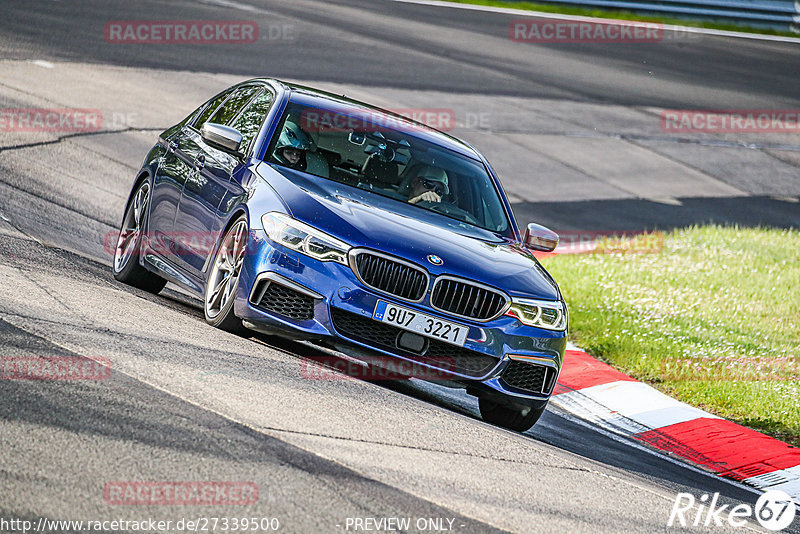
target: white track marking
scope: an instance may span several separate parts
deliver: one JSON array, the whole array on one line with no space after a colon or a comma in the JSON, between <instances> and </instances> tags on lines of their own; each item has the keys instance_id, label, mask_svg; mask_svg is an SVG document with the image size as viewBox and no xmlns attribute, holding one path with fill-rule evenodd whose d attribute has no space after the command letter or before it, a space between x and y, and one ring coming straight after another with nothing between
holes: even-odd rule
<instances>
[{"instance_id":1,"label":"white track marking","mask_svg":"<svg viewBox=\"0 0 800 534\"><path fill-rule=\"evenodd\" d=\"M798 508L800 508L800 465L797 466L752 477L742 480L746 483L764 490L779 490L783 491L792 497L795 501Z\"/></svg>"}]
</instances>

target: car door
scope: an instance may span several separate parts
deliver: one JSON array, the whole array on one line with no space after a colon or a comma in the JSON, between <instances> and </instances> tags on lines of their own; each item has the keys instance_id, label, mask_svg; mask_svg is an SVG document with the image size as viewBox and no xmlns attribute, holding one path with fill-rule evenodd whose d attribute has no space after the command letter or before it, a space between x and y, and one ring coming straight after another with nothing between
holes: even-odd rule
<instances>
[{"instance_id":1,"label":"car door","mask_svg":"<svg viewBox=\"0 0 800 534\"><path fill-rule=\"evenodd\" d=\"M192 169L184 184L177 211L173 232L176 237L175 259L178 267L185 269L192 276L202 278L211 254L221 232L225 220L223 202L226 196L231 197L232 174L242 163L239 158L210 146L202 139L201 132L204 123L198 120L187 132L186 138L196 149L191 165ZM206 122L228 125L256 95L264 89L262 84L251 84L237 87L220 108L208 118Z\"/></svg>"},{"instance_id":2,"label":"car door","mask_svg":"<svg viewBox=\"0 0 800 534\"><path fill-rule=\"evenodd\" d=\"M194 160L198 157L199 146L191 137L191 130L189 126L192 122L206 121L222 104L230 95L232 88L214 97L199 108L182 123L162 133L159 142L165 150L153 179L149 224L149 233L150 247L161 256L172 261L175 255L174 224L181 195L186 182L194 172Z\"/></svg>"}]
</instances>

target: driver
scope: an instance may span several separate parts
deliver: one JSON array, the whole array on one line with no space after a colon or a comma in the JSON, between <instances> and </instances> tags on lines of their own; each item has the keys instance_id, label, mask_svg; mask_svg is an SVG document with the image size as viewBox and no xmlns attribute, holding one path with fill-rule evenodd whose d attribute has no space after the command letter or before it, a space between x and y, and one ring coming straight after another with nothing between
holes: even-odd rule
<instances>
[{"instance_id":1,"label":"driver","mask_svg":"<svg viewBox=\"0 0 800 534\"><path fill-rule=\"evenodd\" d=\"M408 202L414 204L425 201L438 203L441 202L443 197L449 193L448 180L447 173L442 169L427 165L424 165L417 173L416 177L411 181Z\"/></svg>"},{"instance_id":2,"label":"driver","mask_svg":"<svg viewBox=\"0 0 800 534\"><path fill-rule=\"evenodd\" d=\"M314 142L309 135L305 132L296 124L287 120L285 123L274 152L274 158L280 163L288 167L298 170L305 171L307 168L306 152L315 148Z\"/></svg>"}]
</instances>

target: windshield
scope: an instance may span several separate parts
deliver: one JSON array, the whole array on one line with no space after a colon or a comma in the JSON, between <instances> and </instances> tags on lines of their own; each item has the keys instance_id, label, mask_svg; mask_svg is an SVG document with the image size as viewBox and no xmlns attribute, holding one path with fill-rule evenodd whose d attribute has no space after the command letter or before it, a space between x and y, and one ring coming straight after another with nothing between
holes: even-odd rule
<instances>
[{"instance_id":1,"label":"windshield","mask_svg":"<svg viewBox=\"0 0 800 534\"><path fill-rule=\"evenodd\" d=\"M302 171L435 212L458 221L497 233L508 233L509 223L497 190L484 165L480 162L415 136L416 125L366 108L355 108L346 113L289 103L266 154L268 162Z\"/></svg>"}]
</instances>

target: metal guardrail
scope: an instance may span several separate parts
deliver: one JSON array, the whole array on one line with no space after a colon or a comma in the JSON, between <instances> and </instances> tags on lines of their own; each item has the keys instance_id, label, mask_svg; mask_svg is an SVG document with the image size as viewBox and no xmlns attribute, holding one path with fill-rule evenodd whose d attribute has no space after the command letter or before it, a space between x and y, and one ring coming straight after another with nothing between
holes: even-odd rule
<instances>
[{"instance_id":1,"label":"metal guardrail","mask_svg":"<svg viewBox=\"0 0 800 534\"><path fill-rule=\"evenodd\" d=\"M654 13L662 15L672 15L678 18L686 18L712 20L749 26L800 32L800 0L632 0L545 0L545 3L562 4L591 7L621 9L641 13Z\"/></svg>"}]
</instances>

